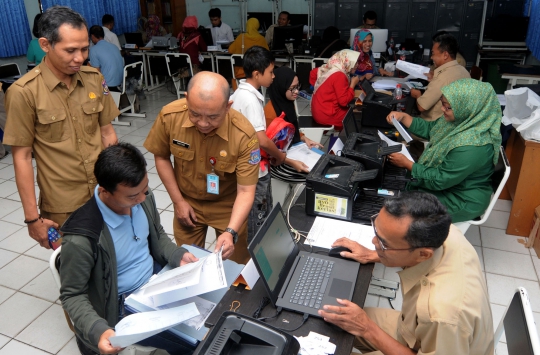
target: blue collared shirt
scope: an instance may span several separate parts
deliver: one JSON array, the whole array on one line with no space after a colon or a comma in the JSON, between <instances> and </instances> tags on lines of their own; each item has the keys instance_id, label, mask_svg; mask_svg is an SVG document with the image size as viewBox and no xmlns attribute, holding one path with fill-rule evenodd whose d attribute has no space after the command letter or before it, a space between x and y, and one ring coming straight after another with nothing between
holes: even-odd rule
<instances>
[{"instance_id":1,"label":"blue collared shirt","mask_svg":"<svg viewBox=\"0 0 540 355\"><path fill-rule=\"evenodd\" d=\"M131 216L127 215L119 215L106 206L104 202L99 198L98 186L97 184L94 194L97 204L110 231L114 244L117 262L118 282L118 291L119 295L127 292L131 292L139 288L147 282L152 275L153 271L153 259L150 254L148 245L149 227L148 219L141 205L139 204L131 208Z\"/></svg>"},{"instance_id":2,"label":"blue collared shirt","mask_svg":"<svg viewBox=\"0 0 540 355\"><path fill-rule=\"evenodd\" d=\"M100 40L99 42L90 48L89 55L90 64L94 67L100 68L101 72L105 79L107 85L112 87L122 85L124 72L124 61L118 49L115 45L104 40Z\"/></svg>"}]
</instances>

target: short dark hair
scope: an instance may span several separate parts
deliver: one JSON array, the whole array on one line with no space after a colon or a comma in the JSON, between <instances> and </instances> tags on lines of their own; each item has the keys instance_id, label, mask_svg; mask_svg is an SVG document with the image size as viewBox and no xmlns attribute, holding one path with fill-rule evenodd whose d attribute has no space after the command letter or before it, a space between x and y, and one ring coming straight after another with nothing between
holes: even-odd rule
<instances>
[{"instance_id":1,"label":"short dark hair","mask_svg":"<svg viewBox=\"0 0 540 355\"><path fill-rule=\"evenodd\" d=\"M246 51L243 58L243 67L245 74L247 78L251 78L253 74L253 71L257 71L263 74L268 67L275 61L274 57L271 52L267 49L260 46L253 46Z\"/></svg>"},{"instance_id":2,"label":"short dark hair","mask_svg":"<svg viewBox=\"0 0 540 355\"><path fill-rule=\"evenodd\" d=\"M374 11L370 10L368 11L366 11L363 16L363 21L366 21L368 19L373 20L377 20L377 15Z\"/></svg>"},{"instance_id":3,"label":"short dark hair","mask_svg":"<svg viewBox=\"0 0 540 355\"><path fill-rule=\"evenodd\" d=\"M439 36L446 34L449 34L449 32L445 30L443 30L436 32L432 37L432 41L436 41L434 40Z\"/></svg>"},{"instance_id":4,"label":"short dark hair","mask_svg":"<svg viewBox=\"0 0 540 355\"><path fill-rule=\"evenodd\" d=\"M142 153L136 147L129 143L125 142L120 142L104 149L99 155L94 167L94 174L99 185L112 194L116 190L118 183L130 187L134 187L140 184L146 175L146 161Z\"/></svg>"},{"instance_id":5,"label":"short dark hair","mask_svg":"<svg viewBox=\"0 0 540 355\"><path fill-rule=\"evenodd\" d=\"M102 25L114 24L114 17L110 14L104 14L102 18Z\"/></svg>"},{"instance_id":6,"label":"short dark hair","mask_svg":"<svg viewBox=\"0 0 540 355\"><path fill-rule=\"evenodd\" d=\"M91 36L92 35L93 35L98 39L104 38L104 31L102 27L103 26L95 25L91 27L89 32Z\"/></svg>"},{"instance_id":7,"label":"short dark hair","mask_svg":"<svg viewBox=\"0 0 540 355\"><path fill-rule=\"evenodd\" d=\"M385 210L391 215L396 218L411 217L412 221L406 234L405 239L412 248L430 247L435 249L442 246L448 235L451 223L451 217L446 208L433 194L417 191L404 192L398 197L385 200L384 205Z\"/></svg>"},{"instance_id":8,"label":"short dark hair","mask_svg":"<svg viewBox=\"0 0 540 355\"><path fill-rule=\"evenodd\" d=\"M42 15L41 13L40 13L35 16L33 26L32 32L35 38L40 38L39 27L39 21Z\"/></svg>"},{"instance_id":9,"label":"short dark hair","mask_svg":"<svg viewBox=\"0 0 540 355\"><path fill-rule=\"evenodd\" d=\"M61 41L59 34L59 29L62 25L67 24L76 29L88 28L87 24L84 18L77 12L68 7L62 6L53 6L45 11L39 21L38 30L41 37L45 37L52 46Z\"/></svg>"},{"instance_id":10,"label":"short dark hair","mask_svg":"<svg viewBox=\"0 0 540 355\"><path fill-rule=\"evenodd\" d=\"M290 13L286 11L282 11L278 14L281 15L283 14L287 16L287 20L290 20Z\"/></svg>"},{"instance_id":11,"label":"short dark hair","mask_svg":"<svg viewBox=\"0 0 540 355\"><path fill-rule=\"evenodd\" d=\"M457 54L459 50L459 46L457 40L452 34L448 33L437 36L433 40L434 43L438 43L439 47L439 51L444 52L446 51L452 59L455 59Z\"/></svg>"},{"instance_id":12,"label":"short dark hair","mask_svg":"<svg viewBox=\"0 0 540 355\"><path fill-rule=\"evenodd\" d=\"M218 8L213 8L209 11L208 15L210 18L217 17L221 18L221 10Z\"/></svg>"}]
</instances>

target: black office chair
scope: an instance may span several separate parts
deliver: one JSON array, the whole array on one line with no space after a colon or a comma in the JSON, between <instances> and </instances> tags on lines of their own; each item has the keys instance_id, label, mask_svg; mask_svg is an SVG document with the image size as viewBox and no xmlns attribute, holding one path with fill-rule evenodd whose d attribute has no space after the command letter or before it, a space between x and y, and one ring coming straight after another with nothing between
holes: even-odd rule
<instances>
[{"instance_id":1,"label":"black office chair","mask_svg":"<svg viewBox=\"0 0 540 355\"><path fill-rule=\"evenodd\" d=\"M0 66L0 78L4 78L11 77L19 75L21 75L18 65L15 63L9 63Z\"/></svg>"}]
</instances>

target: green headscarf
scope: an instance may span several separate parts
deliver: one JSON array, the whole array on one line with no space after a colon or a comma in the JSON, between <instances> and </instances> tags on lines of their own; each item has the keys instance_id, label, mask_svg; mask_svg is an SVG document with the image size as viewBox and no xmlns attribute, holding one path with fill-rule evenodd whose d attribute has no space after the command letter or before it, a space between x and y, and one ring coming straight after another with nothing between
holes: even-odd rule
<instances>
[{"instance_id":1,"label":"green headscarf","mask_svg":"<svg viewBox=\"0 0 540 355\"><path fill-rule=\"evenodd\" d=\"M500 105L495 92L491 84L472 79L460 79L442 88L442 92L450 104L456 121L448 122L441 116L430 132L430 143L419 159L419 163L428 167L438 167L452 149L463 146L477 146L492 145L494 152L493 161L495 165L498 161L499 148L501 144L500 126L502 115Z\"/></svg>"}]
</instances>

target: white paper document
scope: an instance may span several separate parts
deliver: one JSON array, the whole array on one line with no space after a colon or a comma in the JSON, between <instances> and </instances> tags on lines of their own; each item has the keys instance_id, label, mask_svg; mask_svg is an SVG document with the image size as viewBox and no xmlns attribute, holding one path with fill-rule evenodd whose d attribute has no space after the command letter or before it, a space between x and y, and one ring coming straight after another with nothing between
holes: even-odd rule
<instances>
[{"instance_id":1,"label":"white paper document","mask_svg":"<svg viewBox=\"0 0 540 355\"><path fill-rule=\"evenodd\" d=\"M404 61L398 60L396 66L396 68L410 74L410 76L421 79L428 80L427 76L425 74L430 72L430 68L423 66Z\"/></svg>"},{"instance_id":2,"label":"white paper document","mask_svg":"<svg viewBox=\"0 0 540 355\"><path fill-rule=\"evenodd\" d=\"M154 306L158 307L166 304L202 294L226 287L227 285L222 259L221 251L218 253L212 253L196 262L179 267L166 272L152 279L145 285L141 289L144 295L152 297Z\"/></svg>"},{"instance_id":3,"label":"white paper document","mask_svg":"<svg viewBox=\"0 0 540 355\"><path fill-rule=\"evenodd\" d=\"M328 218L317 216L304 244L310 244L314 246L330 249L333 243L340 238L345 237L358 243L371 250L376 250L372 242L374 234L373 228L370 226Z\"/></svg>"},{"instance_id":4,"label":"white paper document","mask_svg":"<svg viewBox=\"0 0 540 355\"><path fill-rule=\"evenodd\" d=\"M302 144L298 144L291 147L287 150L287 156L288 158L304 162L309 168L311 171L321 157L321 155L315 151L309 149L307 145L304 143Z\"/></svg>"},{"instance_id":5,"label":"white paper document","mask_svg":"<svg viewBox=\"0 0 540 355\"><path fill-rule=\"evenodd\" d=\"M334 354L336 349L336 345L330 342L329 337L310 331L309 336L301 337L295 337L300 344L301 349L300 350L299 355L319 355Z\"/></svg>"},{"instance_id":6,"label":"white paper document","mask_svg":"<svg viewBox=\"0 0 540 355\"><path fill-rule=\"evenodd\" d=\"M410 161L415 162L404 144L397 142L394 141L385 136L382 132L378 131L378 134L381 139L382 140L386 142L389 146L400 145L402 145L402 149L401 149L400 153L406 156Z\"/></svg>"},{"instance_id":7,"label":"white paper document","mask_svg":"<svg viewBox=\"0 0 540 355\"><path fill-rule=\"evenodd\" d=\"M398 131L407 143L409 143L411 140L412 142L412 138L409 134L404 128L399 121L397 121L392 115L392 122L394 126Z\"/></svg>"},{"instance_id":8,"label":"white paper document","mask_svg":"<svg viewBox=\"0 0 540 355\"><path fill-rule=\"evenodd\" d=\"M122 319L115 327L115 336L109 338L112 345L119 347L125 347L136 343L151 336L159 333L200 314L194 302L186 305L165 310L137 313L129 315Z\"/></svg>"},{"instance_id":9,"label":"white paper document","mask_svg":"<svg viewBox=\"0 0 540 355\"><path fill-rule=\"evenodd\" d=\"M383 80L379 80L375 82L373 82L372 87L375 89L385 89L383 90L390 89L395 89L398 83L399 82L392 79L385 79Z\"/></svg>"},{"instance_id":10,"label":"white paper document","mask_svg":"<svg viewBox=\"0 0 540 355\"><path fill-rule=\"evenodd\" d=\"M342 139L337 138L330 150L330 154L332 154L341 156L342 155L342 151L344 147L344 143L340 140Z\"/></svg>"}]
</instances>

